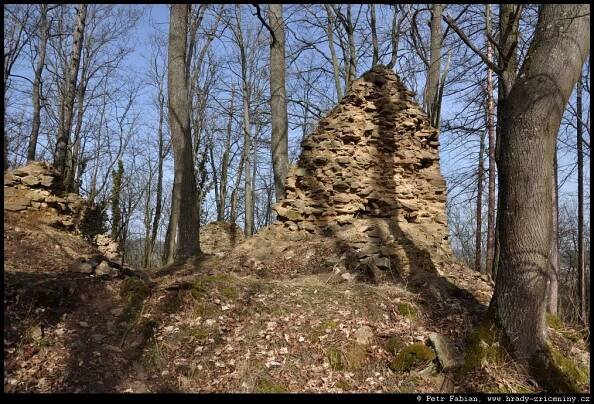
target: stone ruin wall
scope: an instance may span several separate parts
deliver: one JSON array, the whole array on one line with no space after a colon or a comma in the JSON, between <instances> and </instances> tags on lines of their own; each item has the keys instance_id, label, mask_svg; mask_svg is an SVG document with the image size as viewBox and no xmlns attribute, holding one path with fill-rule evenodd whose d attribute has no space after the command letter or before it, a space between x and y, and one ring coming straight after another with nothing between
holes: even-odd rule
<instances>
[{"instance_id":1,"label":"stone ruin wall","mask_svg":"<svg viewBox=\"0 0 594 404\"><path fill-rule=\"evenodd\" d=\"M236 245L240 243L244 240L244 235L242 230L239 226L223 221L215 221L200 227L200 247L202 252L206 254L217 255L223 255L231 250Z\"/></svg>"},{"instance_id":2,"label":"stone ruin wall","mask_svg":"<svg viewBox=\"0 0 594 404\"><path fill-rule=\"evenodd\" d=\"M90 257L81 257L72 264L69 270L73 272L79 272L100 275L118 275L120 270L125 270L117 263L121 261L118 244L107 234L103 233L103 226L100 207L89 202L75 193L65 193L59 173L48 162L34 161L22 167L4 172L4 211L16 214L21 214L37 212L36 221L84 236L96 246L100 254Z\"/></svg>"},{"instance_id":3,"label":"stone ruin wall","mask_svg":"<svg viewBox=\"0 0 594 404\"><path fill-rule=\"evenodd\" d=\"M426 115L394 72L379 65L354 82L351 89L341 102L320 121L316 131L302 141L302 153L296 166L290 167L286 182L287 197L273 207L284 226L291 231L302 231L336 237L362 260L379 269L410 269L411 265L426 266L436 252L450 254L445 210L446 184L440 172L438 150L438 131L430 125Z\"/></svg>"}]
</instances>

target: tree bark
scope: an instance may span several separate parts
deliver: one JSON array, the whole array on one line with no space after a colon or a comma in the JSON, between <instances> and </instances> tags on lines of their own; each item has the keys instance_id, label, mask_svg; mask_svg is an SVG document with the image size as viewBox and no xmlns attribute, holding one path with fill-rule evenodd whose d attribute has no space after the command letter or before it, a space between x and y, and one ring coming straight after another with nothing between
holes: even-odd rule
<instances>
[{"instance_id":1,"label":"tree bark","mask_svg":"<svg viewBox=\"0 0 594 404\"><path fill-rule=\"evenodd\" d=\"M375 6L372 2L371 4L369 4L371 17L370 26L371 30L372 44L373 55L372 56L372 68L379 62L379 56L378 41L376 27L376 19Z\"/></svg>"},{"instance_id":2,"label":"tree bark","mask_svg":"<svg viewBox=\"0 0 594 404\"><path fill-rule=\"evenodd\" d=\"M198 221L196 207L196 183L192 158L192 142L190 130L190 103L186 67L186 48L188 24L189 5L173 4L171 8L170 20L168 66L169 121L174 158L174 184L171 208L171 219L176 226L171 226L170 243L175 243L174 253L166 258L168 263L178 262L199 253L199 244Z\"/></svg>"},{"instance_id":3,"label":"tree bark","mask_svg":"<svg viewBox=\"0 0 594 404\"><path fill-rule=\"evenodd\" d=\"M586 307L586 280L585 276L584 243L584 195L583 156L583 137L582 114L582 78L580 73L580 78L577 84L577 100L576 104L577 124L577 158L578 180L578 238L577 242L578 264L578 290L580 321L585 325L587 324Z\"/></svg>"},{"instance_id":4,"label":"tree bark","mask_svg":"<svg viewBox=\"0 0 594 404\"><path fill-rule=\"evenodd\" d=\"M271 136L271 149L275 190L276 200L278 201L285 198L285 179L287 174L288 162L288 124L285 81L285 35L281 4L269 4L269 24L275 34L270 46L270 88L271 96L270 100L271 108L272 131Z\"/></svg>"},{"instance_id":5,"label":"tree bark","mask_svg":"<svg viewBox=\"0 0 594 404\"><path fill-rule=\"evenodd\" d=\"M557 315L558 309L558 286L559 264L559 249L558 214L558 170L557 157L556 138L555 141L555 145L553 171L552 182L552 198L551 202L552 210L552 234L550 248L550 255L549 259L551 267L551 270L547 293L547 312L554 315Z\"/></svg>"},{"instance_id":6,"label":"tree bark","mask_svg":"<svg viewBox=\"0 0 594 404\"><path fill-rule=\"evenodd\" d=\"M484 133L481 133L480 139L479 156L477 172L477 195L476 218L476 228L475 251L475 270L480 273L483 273L482 264L482 206L483 184L483 178L484 168L483 159L485 138Z\"/></svg>"},{"instance_id":7,"label":"tree bark","mask_svg":"<svg viewBox=\"0 0 594 404\"><path fill-rule=\"evenodd\" d=\"M237 5L237 26L236 35L238 40L238 44L240 52L242 85L243 111L243 130L244 136L243 155L244 171L245 169L244 187L245 221L244 233L247 238L253 234L254 224L254 203L252 195L252 186L250 158L251 142L250 126L251 124L249 110L250 93L247 69L248 69L246 52L243 37L241 25L241 13L239 9L239 5Z\"/></svg>"},{"instance_id":8,"label":"tree bark","mask_svg":"<svg viewBox=\"0 0 594 404\"><path fill-rule=\"evenodd\" d=\"M488 198L487 221L487 241L485 270L487 274L493 278L493 265L495 246L495 216L496 190L495 186L496 180L495 145L495 129L493 120L494 116L493 87L492 70L487 65L486 90L486 103L487 127L489 144L488 149L488 164L489 168L488 175ZM486 4L486 36L488 37L491 31L490 26L490 5ZM492 44L487 40L487 60L492 61Z\"/></svg>"},{"instance_id":9,"label":"tree bark","mask_svg":"<svg viewBox=\"0 0 594 404\"><path fill-rule=\"evenodd\" d=\"M164 111L163 110L165 101L163 91L161 86L159 86L159 92L158 96L159 102L159 115L158 138L158 164L157 173L156 196L156 203L151 235L151 254L153 254L157 237L158 229L160 223L162 206L162 192L163 170L164 151L163 132Z\"/></svg>"},{"instance_id":10,"label":"tree bark","mask_svg":"<svg viewBox=\"0 0 594 404\"><path fill-rule=\"evenodd\" d=\"M436 128L439 126L438 117L439 113L438 108L439 101L438 100L440 71L440 67L442 39L441 24L443 5L439 4L433 4L431 21L430 26L431 30L430 49L430 61L425 92L426 95L425 100L426 109L432 126Z\"/></svg>"},{"instance_id":11,"label":"tree bark","mask_svg":"<svg viewBox=\"0 0 594 404\"><path fill-rule=\"evenodd\" d=\"M343 97L342 88L340 81L340 70L338 62L334 45L333 26L334 28L334 14L330 5L324 4L327 14L328 19L327 30L328 42L331 54L334 77L337 94L338 102L340 103Z\"/></svg>"},{"instance_id":12,"label":"tree bark","mask_svg":"<svg viewBox=\"0 0 594 404\"><path fill-rule=\"evenodd\" d=\"M496 133L495 160L498 167L501 154L500 150L501 126L503 122L503 112L510 92L516 78L517 58L517 46L519 31L519 16L521 12L522 5L506 4L499 4L499 49L498 63L502 70L498 76L497 116ZM500 252L499 238L501 202L499 197L497 203L495 226L495 246L492 272L495 279L498 268Z\"/></svg>"},{"instance_id":13,"label":"tree bark","mask_svg":"<svg viewBox=\"0 0 594 404\"><path fill-rule=\"evenodd\" d=\"M39 54L37 64L35 71L35 76L33 84L32 99L33 108L32 125L29 143L27 151L27 161L31 161L35 160L36 150L40 125L41 101L41 84L43 68L45 63L46 50L49 33L49 25L47 17L48 4L40 4L40 22L39 27L40 31Z\"/></svg>"},{"instance_id":14,"label":"tree bark","mask_svg":"<svg viewBox=\"0 0 594 404\"><path fill-rule=\"evenodd\" d=\"M60 122L57 139L57 143L54 158L54 166L63 177L65 170L66 157L70 134L72 119L77 79L84 35L87 8L87 4L79 4L77 11L77 21L73 36L72 50L69 70L66 85L64 100L63 117L60 118Z\"/></svg>"},{"instance_id":15,"label":"tree bark","mask_svg":"<svg viewBox=\"0 0 594 404\"><path fill-rule=\"evenodd\" d=\"M520 72L507 98L501 125L499 173L500 201L500 261L492 303L499 322L511 343L518 358L527 360L539 381L544 384L554 383L553 388L565 391L575 391L575 385L552 361L547 342L545 321L547 280L550 276L549 256L552 233L552 182L555 141L565 107L589 51L589 5L562 5L546 4L541 7L534 38ZM559 377L548 378L552 374Z\"/></svg>"}]
</instances>

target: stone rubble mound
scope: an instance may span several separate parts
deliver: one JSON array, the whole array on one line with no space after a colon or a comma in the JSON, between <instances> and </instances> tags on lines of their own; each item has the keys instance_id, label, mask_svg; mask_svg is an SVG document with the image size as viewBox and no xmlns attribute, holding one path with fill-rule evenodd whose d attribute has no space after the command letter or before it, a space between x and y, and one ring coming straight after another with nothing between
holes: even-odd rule
<instances>
[{"instance_id":1,"label":"stone rubble mound","mask_svg":"<svg viewBox=\"0 0 594 404\"><path fill-rule=\"evenodd\" d=\"M223 256L233 248L237 244L241 243L244 239L243 231L239 226L223 221L216 221L207 224L200 228L200 247L202 252L206 254Z\"/></svg>"},{"instance_id":2,"label":"stone rubble mound","mask_svg":"<svg viewBox=\"0 0 594 404\"><path fill-rule=\"evenodd\" d=\"M430 125L426 115L394 72L382 66L376 66L354 82L348 94L320 121L316 130L302 141L302 153L297 165L290 167L286 180L287 198L272 206L285 229L333 237L346 246L377 276L379 269L401 272L417 268L430 270L438 260L437 255L451 255L445 211L446 185L440 171L438 151L438 131Z\"/></svg>"},{"instance_id":3,"label":"stone rubble mound","mask_svg":"<svg viewBox=\"0 0 594 404\"><path fill-rule=\"evenodd\" d=\"M4 172L4 211L16 214L37 214L36 221L55 227L61 228L86 237L96 246L100 253L92 256L82 256L69 267L69 271L89 274L117 276L122 272L129 272L129 268L121 266L121 258L118 251L118 244L107 235L100 233L100 208L74 193L65 193L59 173L48 162L34 161L25 166Z\"/></svg>"}]
</instances>

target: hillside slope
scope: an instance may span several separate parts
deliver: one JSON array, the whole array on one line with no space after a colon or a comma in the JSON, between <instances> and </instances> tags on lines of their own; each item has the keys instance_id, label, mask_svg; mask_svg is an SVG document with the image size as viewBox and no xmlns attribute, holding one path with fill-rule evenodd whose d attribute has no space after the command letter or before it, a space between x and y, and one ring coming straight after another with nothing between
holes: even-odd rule
<instances>
[{"instance_id":1,"label":"hillside slope","mask_svg":"<svg viewBox=\"0 0 594 404\"><path fill-rule=\"evenodd\" d=\"M478 324L489 300L490 284L454 261L445 271L406 283L387 281L377 285L357 278L341 267L340 254L326 242L314 239L276 243L278 254L258 240L269 261L246 257L247 251L257 255L257 248L245 248L245 242L225 258L208 257L187 264L151 273L149 277L129 276L109 277L67 271L79 255L96 253L96 247L71 231L39 223L37 212L5 212L4 227L5 260L4 264L5 364L4 387L7 392L340 392L539 391L527 375L511 361L460 377L453 371L444 371L433 350L424 348L433 332L450 340L458 358L464 349L465 339ZM577 342L570 350L589 359ZM273 229L268 229L256 238L272 237Z\"/></svg>"}]
</instances>

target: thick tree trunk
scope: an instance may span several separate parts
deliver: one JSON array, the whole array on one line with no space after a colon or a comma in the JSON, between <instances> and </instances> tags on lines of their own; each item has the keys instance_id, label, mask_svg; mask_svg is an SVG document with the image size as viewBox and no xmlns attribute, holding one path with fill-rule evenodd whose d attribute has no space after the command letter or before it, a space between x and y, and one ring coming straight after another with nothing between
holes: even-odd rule
<instances>
[{"instance_id":1,"label":"thick tree trunk","mask_svg":"<svg viewBox=\"0 0 594 404\"><path fill-rule=\"evenodd\" d=\"M493 87L492 70L487 66L486 91L486 101L487 127L489 144L488 149L488 162L489 166L488 177L488 197L487 220L487 241L485 270L487 274L493 278L493 265L495 246L495 229L496 181L495 144L494 107L493 96ZM490 35L490 5L486 4L486 30L487 36ZM492 44L487 40L487 59L492 62Z\"/></svg>"},{"instance_id":2,"label":"thick tree trunk","mask_svg":"<svg viewBox=\"0 0 594 404\"><path fill-rule=\"evenodd\" d=\"M275 190L276 200L284 199L285 195L285 179L287 174L288 162L288 124L285 81L285 37L284 24L281 4L269 4L269 18L270 26L274 32L274 36L270 46L270 89L271 97L270 101L271 107L272 132L271 137L271 149Z\"/></svg>"},{"instance_id":3,"label":"thick tree trunk","mask_svg":"<svg viewBox=\"0 0 594 404\"><path fill-rule=\"evenodd\" d=\"M63 118L61 117L57 139L57 143L54 158L54 166L63 177L65 171L66 157L70 134L74 104L77 79L84 35L87 8L87 4L79 4L77 11L77 21L73 36L72 50L69 70L66 82L66 89L64 92L64 99Z\"/></svg>"},{"instance_id":4,"label":"thick tree trunk","mask_svg":"<svg viewBox=\"0 0 594 404\"><path fill-rule=\"evenodd\" d=\"M45 63L46 49L49 33L49 25L47 17L48 4L40 4L40 10L41 14L39 27L40 31L39 52L32 92L32 102L33 106L32 125L28 148L27 151L27 161L31 161L35 160L36 150L40 125L41 101L41 83L43 68Z\"/></svg>"},{"instance_id":5,"label":"thick tree trunk","mask_svg":"<svg viewBox=\"0 0 594 404\"><path fill-rule=\"evenodd\" d=\"M572 392L576 387L552 361L548 348L545 322L547 281L551 270L549 256L552 233L552 182L555 141L565 107L589 51L589 5L560 5L546 4L541 7L534 38L527 54L526 59L506 101L501 128L499 169L500 205L500 260L492 303L499 322L513 346L517 357L528 361L540 382L554 384L553 388Z\"/></svg>"},{"instance_id":6,"label":"thick tree trunk","mask_svg":"<svg viewBox=\"0 0 594 404\"><path fill-rule=\"evenodd\" d=\"M502 69L498 78L497 114L495 160L498 166L500 157L500 142L501 126L503 122L503 113L506 101L516 78L517 58L517 46L519 31L519 16L522 6L511 4L499 4L499 46L500 50L498 60L499 65ZM492 269L493 277L495 279L499 263L500 249L499 244L500 240L499 236L501 203L500 197L498 197L497 204L495 226L495 244L493 264Z\"/></svg>"},{"instance_id":7,"label":"thick tree trunk","mask_svg":"<svg viewBox=\"0 0 594 404\"><path fill-rule=\"evenodd\" d=\"M584 255L584 201L584 195L583 158L583 142L582 111L582 80L581 75L577 85L577 103L576 107L577 119L577 158L578 180L578 238L577 242L578 264L578 292L580 320L585 325L587 324L586 305L586 286Z\"/></svg>"},{"instance_id":8,"label":"thick tree trunk","mask_svg":"<svg viewBox=\"0 0 594 404\"><path fill-rule=\"evenodd\" d=\"M475 250L475 270L480 273L483 273L482 264L482 206L483 184L483 178L484 168L483 159L485 139L484 133L482 133L480 137L479 158L477 172L477 195L476 218L476 227Z\"/></svg>"},{"instance_id":9,"label":"thick tree trunk","mask_svg":"<svg viewBox=\"0 0 594 404\"><path fill-rule=\"evenodd\" d=\"M168 263L181 261L188 257L199 253L199 244L198 221L196 209L196 183L192 158L192 142L190 130L190 103L186 69L186 48L189 6L181 4L173 4L171 8L169 38L168 72L169 114L170 131L174 157L174 184L171 208L171 221L178 226L171 226L170 242L175 244L174 253L166 258Z\"/></svg>"},{"instance_id":10,"label":"thick tree trunk","mask_svg":"<svg viewBox=\"0 0 594 404\"><path fill-rule=\"evenodd\" d=\"M327 14L328 19L327 30L328 43L331 55L334 77L335 84L337 93L338 102L340 103L343 97L342 88L340 81L340 69L334 45L334 38L333 34L334 24L334 14L330 5L324 4Z\"/></svg>"}]
</instances>

